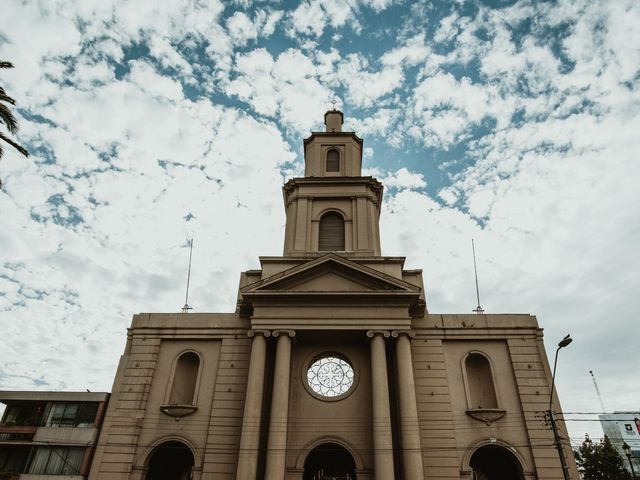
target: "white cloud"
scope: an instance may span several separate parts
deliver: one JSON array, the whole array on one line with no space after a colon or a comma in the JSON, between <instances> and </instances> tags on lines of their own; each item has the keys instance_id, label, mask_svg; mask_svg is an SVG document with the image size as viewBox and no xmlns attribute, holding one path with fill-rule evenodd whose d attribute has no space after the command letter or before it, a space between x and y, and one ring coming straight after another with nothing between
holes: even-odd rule
<instances>
[{"instance_id":1,"label":"white cloud","mask_svg":"<svg viewBox=\"0 0 640 480\"><path fill-rule=\"evenodd\" d=\"M318 116L313 113L327 109L328 102L332 95L330 91L318 81L316 69L311 59L298 50L290 49L283 52L275 59L263 48L243 54L236 55L235 70L238 76L228 84L226 89L229 94L236 95L242 100L248 102L254 110L262 115L277 117L282 125L297 132L307 131L318 123Z\"/></svg>"},{"instance_id":2,"label":"white cloud","mask_svg":"<svg viewBox=\"0 0 640 480\"><path fill-rule=\"evenodd\" d=\"M149 48L151 55L157 59L164 68L172 67L186 77L191 77L193 74L193 68L166 38L162 38L158 36L153 36L149 42Z\"/></svg>"},{"instance_id":3,"label":"white cloud","mask_svg":"<svg viewBox=\"0 0 640 480\"><path fill-rule=\"evenodd\" d=\"M378 13L393 4L392 0L305 0L299 4L295 10L289 14L290 27L288 32L291 37L300 34L316 37L320 37L326 29L338 29L344 27L348 27L356 33L360 33L361 27L358 14L361 10L362 6L371 8Z\"/></svg>"},{"instance_id":4,"label":"white cloud","mask_svg":"<svg viewBox=\"0 0 640 480\"><path fill-rule=\"evenodd\" d=\"M318 38L323 32L326 24L325 13L319 1L310 1L308 0L301 3L291 15L291 21L294 32L317 36Z\"/></svg>"},{"instance_id":5,"label":"white cloud","mask_svg":"<svg viewBox=\"0 0 640 480\"><path fill-rule=\"evenodd\" d=\"M404 78L402 68L398 65L386 66L379 70L369 69L368 61L360 55L356 54L350 54L344 60L340 62L337 68L336 77L347 89L347 99L357 107L369 107L382 97L392 92L401 85Z\"/></svg>"},{"instance_id":6,"label":"white cloud","mask_svg":"<svg viewBox=\"0 0 640 480\"><path fill-rule=\"evenodd\" d=\"M152 66L145 62L141 61L130 61L130 72L128 76L129 80L135 85L139 87L142 92L147 92L162 99L177 101L183 99L183 92L180 83L168 77L158 74Z\"/></svg>"},{"instance_id":7,"label":"white cloud","mask_svg":"<svg viewBox=\"0 0 640 480\"><path fill-rule=\"evenodd\" d=\"M380 179L384 185L390 188L409 189L411 190L416 189L425 188L427 185L423 175L420 173L409 171L407 168L403 167L398 170Z\"/></svg>"},{"instance_id":8,"label":"white cloud","mask_svg":"<svg viewBox=\"0 0 640 480\"><path fill-rule=\"evenodd\" d=\"M255 40L258 35L258 27L251 21L247 15L242 12L236 11L227 21L227 27L232 38L237 45L244 46L251 40Z\"/></svg>"},{"instance_id":9,"label":"white cloud","mask_svg":"<svg viewBox=\"0 0 640 480\"><path fill-rule=\"evenodd\" d=\"M276 29L276 27L280 22L284 15L283 11L275 11L267 13L263 11L259 11L264 15L264 19L261 32L264 36L268 37L274 33Z\"/></svg>"},{"instance_id":10,"label":"white cloud","mask_svg":"<svg viewBox=\"0 0 640 480\"><path fill-rule=\"evenodd\" d=\"M408 39L403 46L391 50L383 55L380 62L384 65L395 66L404 64L411 66L416 65L424 61L431 51L431 49L426 45L425 34L421 33Z\"/></svg>"}]
</instances>

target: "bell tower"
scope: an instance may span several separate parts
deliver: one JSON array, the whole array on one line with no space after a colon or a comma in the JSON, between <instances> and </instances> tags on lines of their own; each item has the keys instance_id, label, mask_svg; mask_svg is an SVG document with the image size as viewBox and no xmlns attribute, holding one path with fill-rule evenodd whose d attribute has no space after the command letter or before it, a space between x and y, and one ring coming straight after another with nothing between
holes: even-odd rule
<instances>
[{"instance_id":1,"label":"bell tower","mask_svg":"<svg viewBox=\"0 0 640 480\"><path fill-rule=\"evenodd\" d=\"M290 179L283 188L286 217L284 256L309 256L335 251L351 256L381 256L379 220L383 189L381 183L369 176L362 176L362 157L363 141L353 132L342 132L343 115L341 111L333 109L325 113L324 120L326 128L325 132L314 132L304 142L305 177Z\"/></svg>"}]
</instances>

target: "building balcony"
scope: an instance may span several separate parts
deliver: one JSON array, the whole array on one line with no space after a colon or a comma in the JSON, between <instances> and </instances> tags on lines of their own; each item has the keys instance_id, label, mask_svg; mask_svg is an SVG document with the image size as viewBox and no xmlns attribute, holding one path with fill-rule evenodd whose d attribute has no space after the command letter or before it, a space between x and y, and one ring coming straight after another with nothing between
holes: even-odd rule
<instances>
[{"instance_id":1,"label":"building balcony","mask_svg":"<svg viewBox=\"0 0 640 480\"><path fill-rule=\"evenodd\" d=\"M30 474L22 473L16 477L7 480L84 480L85 477L80 475L60 475L38 474ZM0 480L6 480L4 479L0 476Z\"/></svg>"},{"instance_id":2,"label":"building balcony","mask_svg":"<svg viewBox=\"0 0 640 480\"><path fill-rule=\"evenodd\" d=\"M0 471L0 480L19 480L21 474L19 473L1 473Z\"/></svg>"},{"instance_id":3,"label":"building balcony","mask_svg":"<svg viewBox=\"0 0 640 480\"><path fill-rule=\"evenodd\" d=\"M0 443L31 442L38 428L37 426L28 426L18 425L0 424ZM0 480L4 480L1 476Z\"/></svg>"},{"instance_id":4,"label":"building balcony","mask_svg":"<svg viewBox=\"0 0 640 480\"><path fill-rule=\"evenodd\" d=\"M96 443L98 432L98 428L84 427L38 427L33 438L33 442L53 445L66 444L79 444L92 445Z\"/></svg>"}]
</instances>

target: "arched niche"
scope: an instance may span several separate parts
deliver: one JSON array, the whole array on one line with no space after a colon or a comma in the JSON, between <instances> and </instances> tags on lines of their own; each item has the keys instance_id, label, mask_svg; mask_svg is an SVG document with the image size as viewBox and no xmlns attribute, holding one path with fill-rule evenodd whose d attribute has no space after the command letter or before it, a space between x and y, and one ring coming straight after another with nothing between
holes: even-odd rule
<instances>
[{"instance_id":1,"label":"arched niche","mask_svg":"<svg viewBox=\"0 0 640 480\"><path fill-rule=\"evenodd\" d=\"M462 362L463 375L465 382L465 389L467 400L468 408L472 410L480 410L485 409L492 410L499 409L496 387L490 360L485 354L477 351L467 353Z\"/></svg>"},{"instance_id":2,"label":"arched niche","mask_svg":"<svg viewBox=\"0 0 640 480\"><path fill-rule=\"evenodd\" d=\"M177 440L169 440L158 445L152 450L147 459L145 467L146 474L143 480L191 480L195 462L194 454L189 446L182 442Z\"/></svg>"},{"instance_id":3,"label":"arched niche","mask_svg":"<svg viewBox=\"0 0 640 480\"><path fill-rule=\"evenodd\" d=\"M337 212L332 210L325 213L320 217L319 226L318 249L320 251L345 251L345 221L343 216Z\"/></svg>"},{"instance_id":4,"label":"arched niche","mask_svg":"<svg viewBox=\"0 0 640 480\"><path fill-rule=\"evenodd\" d=\"M170 405L195 405L201 361L199 355L193 351L186 351L178 356L175 364L171 386L167 403Z\"/></svg>"}]
</instances>

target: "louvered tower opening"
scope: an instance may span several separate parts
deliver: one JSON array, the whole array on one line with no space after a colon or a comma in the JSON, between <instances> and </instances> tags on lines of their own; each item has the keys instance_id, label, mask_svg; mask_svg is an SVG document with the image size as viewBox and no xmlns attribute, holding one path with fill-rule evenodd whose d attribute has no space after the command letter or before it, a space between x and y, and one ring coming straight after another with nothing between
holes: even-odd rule
<instances>
[{"instance_id":1,"label":"louvered tower opening","mask_svg":"<svg viewBox=\"0 0 640 480\"><path fill-rule=\"evenodd\" d=\"M331 149L327 152L326 163L326 172L340 172L340 155L338 149Z\"/></svg>"},{"instance_id":2,"label":"louvered tower opening","mask_svg":"<svg viewBox=\"0 0 640 480\"><path fill-rule=\"evenodd\" d=\"M337 213L331 212L321 216L319 227L319 251L345 251L345 232L344 221L341 215Z\"/></svg>"}]
</instances>

